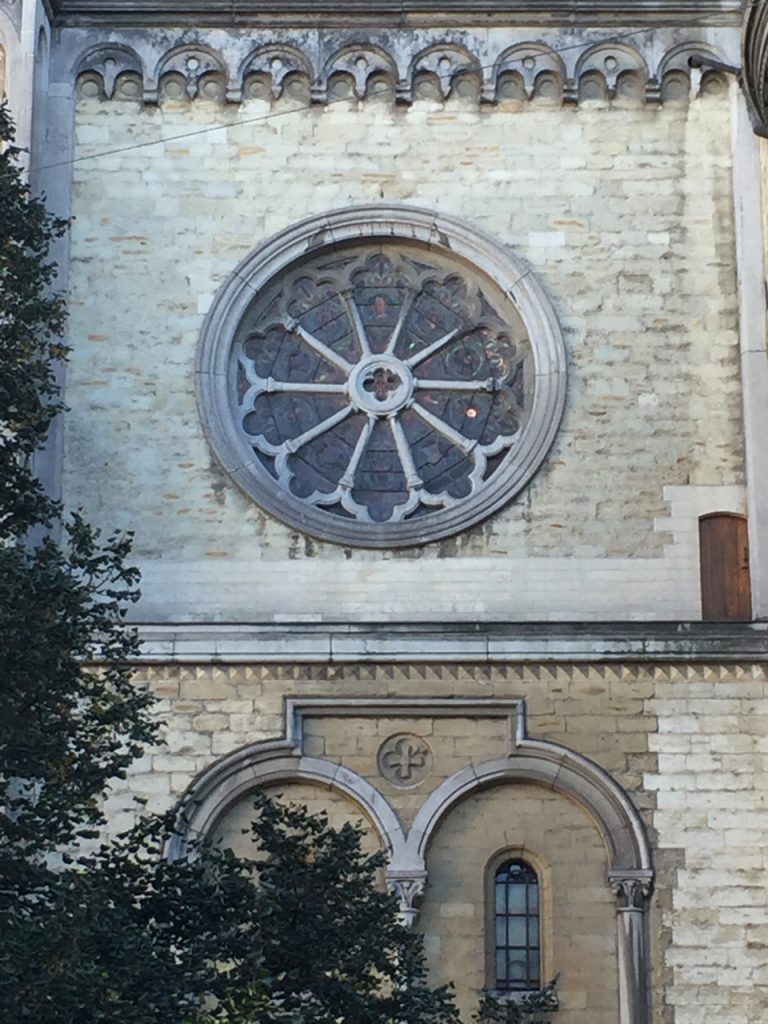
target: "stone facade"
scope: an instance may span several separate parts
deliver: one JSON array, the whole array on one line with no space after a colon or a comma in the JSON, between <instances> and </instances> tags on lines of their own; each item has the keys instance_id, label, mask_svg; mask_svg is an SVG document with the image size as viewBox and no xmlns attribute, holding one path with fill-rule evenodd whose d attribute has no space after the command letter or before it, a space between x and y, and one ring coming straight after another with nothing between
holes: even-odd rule
<instances>
[{"instance_id":1,"label":"stone facade","mask_svg":"<svg viewBox=\"0 0 768 1024\"><path fill-rule=\"evenodd\" d=\"M84 81L76 114L76 153L84 158L107 149L115 154L75 164L71 336L76 341L69 379L82 397L67 424L64 494L97 521L135 528L148 617L162 617L169 603L177 616L201 619L297 614L396 619L417 617L426 597L435 617L695 618L699 615L696 555L686 538L668 532L669 487L713 488L700 513L722 509L720 487L729 487L728 508L742 512L744 471L733 252L729 104L726 91L649 108L632 97L564 107L545 98L484 109L476 96L417 100L398 107L385 95L306 108L301 97L247 101L235 111L199 95L195 100L161 97L159 108L142 108L132 99L88 97L96 83ZM451 540L397 554L354 551L305 539L264 514L227 482L209 451L198 416L191 367L205 314L217 288L257 242L304 216L376 199L400 201L463 217L513 248L544 284L559 316L569 355L568 405L555 446L530 488L500 514ZM101 287L108 266L124 284L99 313L90 299ZM616 581L608 606L597 588L585 597L581 582ZM178 137L177 142L131 149L138 136L143 142ZM140 522L132 514L136 492L143 494ZM107 490L96 483L107 470L114 484ZM292 583L301 562L301 597ZM332 593L326 563L335 563ZM151 280L153 302L142 301ZM168 249L184 257L167 263Z\"/></svg>"},{"instance_id":2,"label":"stone facade","mask_svg":"<svg viewBox=\"0 0 768 1024\"><path fill-rule=\"evenodd\" d=\"M329 708L307 712L303 733L304 752L359 773L393 805L406 829L435 786L463 768L503 756L510 744L505 719L456 712L455 717L387 713L386 708L334 716L333 701L379 695L395 706L407 699L445 701L445 696L527 702L528 735L576 751L606 770L630 796L645 822L654 853L655 889L650 912L650 953L655 1021L694 1024L717 1017L736 1022L760 1022L767 1011L764 852L768 834L768 813L760 783L768 768L768 684L764 664L598 663L487 665L370 664L343 666L157 666L138 669L137 678L157 692L164 744L135 766L124 788L109 799L110 816L117 831L130 821L137 794L159 808L173 806L214 759L246 745L285 736L284 694L300 699L331 698ZM585 809L557 791L523 782L510 782L479 791L445 813L427 854L428 876L419 918L437 979L456 981L462 1006L469 1012L485 982L485 867L501 849L523 849L545 866L551 881L544 914L549 927L545 969L562 973L560 1022L616 1021L615 901L607 881L608 861L604 838ZM387 738L405 733L419 736L431 750L431 769L415 785L400 789L381 777L376 754ZM284 782L270 788L315 807L327 806L334 820L368 820L354 801L320 783ZM248 823L246 794L228 807L217 828L244 850L240 829Z\"/></svg>"},{"instance_id":3,"label":"stone facade","mask_svg":"<svg viewBox=\"0 0 768 1024\"><path fill-rule=\"evenodd\" d=\"M423 930L434 981L453 980L466 1022L482 988L494 985L489 878L504 855L526 858L541 882L542 978L560 975L557 1024L761 1024L768 1012L767 760L768 396L764 294L765 221L760 204L758 144L731 68L739 62L742 6L735 0L664 0L456 5L303 7L303 0L286 0L278 11L250 2L199 4L55 0L50 4L0 2L0 39L11 100L31 149L31 181L73 225L57 256L70 307L65 397L71 410L38 462L49 487L103 528L134 529L144 591L134 616L143 639L135 680L157 694L162 742L143 756L108 798L109 828L118 833L133 820L137 796L246 853L250 795L259 787L366 826L366 846L389 854L383 881L398 895L404 920ZM371 216L397 205L489 237L542 288L568 353L565 411L547 455L523 490L482 522L433 543L396 548L335 545L293 528L246 497L214 454L199 405L200 347L237 274L249 288L254 249L279 243L298 222L359 206ZM753 623L702 624L700 519L718 511L748 518ZM346 251L325 233L322 252Z\"/></svg>"}]
</instances>

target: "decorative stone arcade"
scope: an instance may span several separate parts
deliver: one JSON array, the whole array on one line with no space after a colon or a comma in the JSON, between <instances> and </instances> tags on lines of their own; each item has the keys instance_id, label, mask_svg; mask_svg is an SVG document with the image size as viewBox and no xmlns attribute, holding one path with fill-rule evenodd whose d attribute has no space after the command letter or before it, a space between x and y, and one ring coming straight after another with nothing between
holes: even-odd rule
<instances>
[{"instance_id":1,"label":"decorative stone arcade","mask_svg":"<svg viewBox=\"0 0 768 1024\"><path fill-rule=\"evenodd\" d=\"M330 697L312 700L285 698L285 737L245 746L219 761L193 783L179 806L179 833L168 852L171 857L184 856L191 836L211 834L229 808L254 789L292 780L312 781L344 793L370 819L388 854L387 880L398 898L404 922L414 925L428 878L425 855L439 822L455 804L485 787L530 781L571 798L588 812L597 823L609 853L607 880L617 898L616 910L620 1024L649 1024L649 1004L646 906L653 887L654 873L644 825L630 798L608 774L591 761L558 744L531 738L526 731L526 701L419 698L380 701L366 698L347 699ZM459 715L508 719L510 746L506 758L471 764L449 777L427 796L406 832L392 806L371 783L342 764L304 754L304 721L317 717L357 719L400 716L454 716ZM407 771L424 764L427 755L414 747L407 756ZM394 736L380 752L380 760L388 757Z\"/></svg>"}]
</instances>

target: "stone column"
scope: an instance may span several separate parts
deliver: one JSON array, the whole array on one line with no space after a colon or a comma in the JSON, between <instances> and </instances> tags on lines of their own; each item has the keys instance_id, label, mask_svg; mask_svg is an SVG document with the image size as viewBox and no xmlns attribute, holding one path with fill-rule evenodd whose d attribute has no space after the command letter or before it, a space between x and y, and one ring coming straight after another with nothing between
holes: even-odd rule
<instances>
[{"instance_id":1,"label":"stone column","mask_svg":"<svg viewBox=\"0 0 768 1024\"><path fill-rule=\"evenodd\" d=\"M746 481L753 619L768 620L768 447L765 442L768 431L768 333L766 329L765 292L765 269L766 243L763 233L763 211L761 207L761 165L758 141L752 130L744 98L736 84L732 88L732 143L734 206L736 238L736 265L738 282Z\"/></svg>"},{"instance_id":2,"label":"stone column","mask_svg":"<svg viewBox=\"0 0 768 1024\"><path fill-rule=\"evenodd\" d=\"M650 1017L650 1007L648 979L646 907L652 888L652 872L648 870L613 872L609 875L612 888L617 898L617 943L619 974L619 1024L648 1024Z\"/></svg>"}]
</instances>

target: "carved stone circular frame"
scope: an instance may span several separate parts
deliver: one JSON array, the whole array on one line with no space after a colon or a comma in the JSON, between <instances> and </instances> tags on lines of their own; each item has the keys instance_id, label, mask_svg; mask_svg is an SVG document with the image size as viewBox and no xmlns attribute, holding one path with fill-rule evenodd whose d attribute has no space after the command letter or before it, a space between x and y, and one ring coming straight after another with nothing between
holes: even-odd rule
<instances>
[{"instance_id":1,"label":"carved stone circular frame","mask_svg":"<svg viewBox=\"0 0 768 1024\"><path fill-rule=\"evenodd\" d=\"M552 444L562 416L566 389L566 358L561 332L550 301L529 271L509 250L487 235L454 218L402 204L377 204L346 208L306 219L267 240L242 261L218 292L203 326L196 367L198 402L206 434L221 465L243 491L273 517L318 538L350 546L377 548L410 546L434 541L468 528L497 511L530 481ZM232 417L229 390L229 368L233 338L255 295L305 258L366 242L417 245L450 258L489 278L514 304L526 327L532 351L536 384L529 419L498 471L473 495L455 505L416 519L377 524L335 517L289 493L261 467L255 454L248 454Z\"/></svg>"}]
</instances>

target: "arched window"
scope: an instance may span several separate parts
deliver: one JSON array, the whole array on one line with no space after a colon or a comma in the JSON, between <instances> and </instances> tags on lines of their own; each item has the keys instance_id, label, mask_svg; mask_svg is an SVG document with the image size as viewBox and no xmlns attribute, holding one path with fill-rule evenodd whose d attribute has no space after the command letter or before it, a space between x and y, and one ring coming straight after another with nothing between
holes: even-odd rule
<instances>
[{"instance_id":1,"label":"arched window","mask_svg":"<svg viewBox=\"0 0 768 1024\"><path fill-rule=\"evenodd\" d=\"M495 871L493 888L494 896L495 990L500 991L527 991L539 989L541 982L539 880L533 868L525 860L515 858L503 862Z\"/></svg>"}]
</instances>

